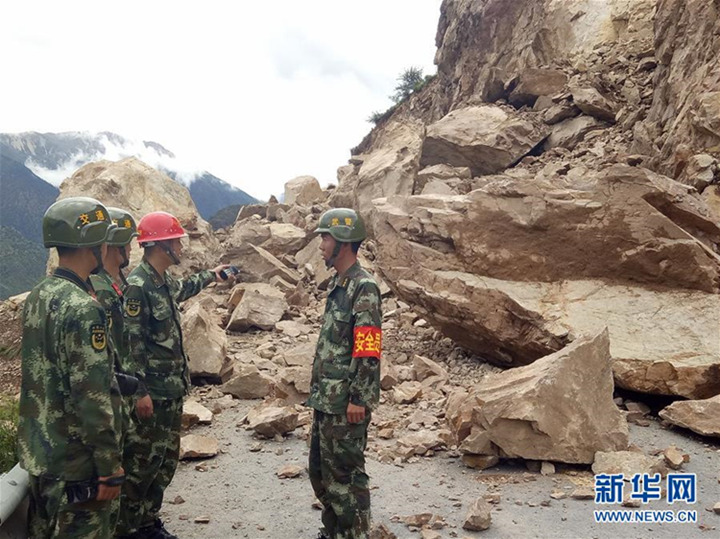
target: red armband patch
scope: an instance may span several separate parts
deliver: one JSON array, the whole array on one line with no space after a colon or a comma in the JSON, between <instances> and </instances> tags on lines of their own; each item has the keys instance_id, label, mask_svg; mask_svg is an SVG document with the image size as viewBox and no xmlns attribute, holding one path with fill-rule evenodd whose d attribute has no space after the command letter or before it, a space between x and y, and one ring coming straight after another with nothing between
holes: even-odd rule
<instances>
[{"instance_id":1,"label":"red armband patch","mask_svg":"<svg viewBox=\"0 0 720 539\"><path fill-rule=\"evenodd\" d=\"M354 343L352 357L380 357L382 348L382 332L381 328L373 326L360 326L354 328Z\"/></svg>"}]
</instances>

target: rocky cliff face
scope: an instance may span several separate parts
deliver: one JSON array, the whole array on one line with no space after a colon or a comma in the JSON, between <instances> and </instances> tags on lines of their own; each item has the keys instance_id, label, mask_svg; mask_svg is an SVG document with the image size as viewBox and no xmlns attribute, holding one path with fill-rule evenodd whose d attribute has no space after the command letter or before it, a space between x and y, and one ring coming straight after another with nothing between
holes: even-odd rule
<instances>
[{"instance_id":1,"label":"rocky cliff face","mask_svg":"<svg viewBox=\"0 0 720 539\"><path fill-rule=\"evenodd\" d=\"M437 37L438 76L369 134L355 150L348 166L339 168L339 187L329 200L331 205L355 205L369 218L377 246L377 264L393 290L443 333L494 363L511 366L527 364L608 326L616 383L633 390L703 398L719 393L720 331L715 323L720 312L720 218L717 189L720 124L717 36L719 2L683 0L517 0L446 0L442 5Z\"/></svg>"}]
</instances>

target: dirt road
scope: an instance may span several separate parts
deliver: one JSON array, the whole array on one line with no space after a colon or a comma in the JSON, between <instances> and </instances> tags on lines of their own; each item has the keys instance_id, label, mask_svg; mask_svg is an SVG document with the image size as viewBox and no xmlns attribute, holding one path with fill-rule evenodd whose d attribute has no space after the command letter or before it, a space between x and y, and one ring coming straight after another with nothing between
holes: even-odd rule
<instances>
[{"instance_id":1,"label":"dirt road","mask_svg":"<svg viewBox=\"0 0 720 539\"><path fill-rule=\"evenodd\" d=\"M448 526L438 531L441 537L526 538L666 538L717 537L720 518L711 508L720 501L720 445L664 428L654 420L648 428L631 425L631 441L648 454L675 444L691 457L682 472L697 474L697 503L689 505L681 501L669 506L666 499L651 502L638 509L595 505L594 500L554 499L549 496L555 490L569 494L579 486L593 487L593 476L588 467L558 466L556 474L549 476L531 473L522 461L511 461L482 472L469 469L448 452L439 452L433 457L400 466L369 460L368 466L372 487L373 521L385 523L400 539L419 538L421 533L411 530L397 518L425 512L443 516ZM237 424L255 402L240 400L238 405L215 416L214 425L194 428L192 432L218 437L222 453L211 460L182 462L175 479L167 492L164 516L168 528L184 539L197 538L303 539L315 538L320 521L320 512L310 506L314 500L306 469L299 478L280 480L275 473L286 464L307 465L307 444L299 437L301 428L284 441L259 441ZM637 512L648 510L697 510L697 523L674 523L600 524L594 522L593 510L610 508ZM500 503L494 506L491 528L483 532L467 532L461 528L468 507L476 498L487 494L500 494ZM194 519L205 516L210 520L208 524L195 523ZM178 495L185 503L171 504Z\"/></svg>"}]
</instances>

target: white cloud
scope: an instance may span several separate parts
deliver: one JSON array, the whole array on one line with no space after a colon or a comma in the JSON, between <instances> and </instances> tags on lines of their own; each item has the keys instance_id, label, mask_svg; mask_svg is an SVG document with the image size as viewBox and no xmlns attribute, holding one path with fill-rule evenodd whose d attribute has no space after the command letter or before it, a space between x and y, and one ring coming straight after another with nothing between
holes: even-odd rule
<instances>
[{"instance_id":1,"label":"white cloud","mask_svg":"<svg viewBox=\"0 0 720 539\"><path fill-rule=\"evenodd\" d=\"M349 149L359 143L371 126L365 121L371 112L389 107L396 76L408 66L419 66L431 73L440 0L367 0L362 3L323 0L256 2L228 2L209 0L201 4L165 1L116 3L87 1L30 1L5 3L0 18L0 43L7 82L0 87L0 132L112 131L135 140L154 140L174 152L187 170L205 169L261 199L281 192L284 182L300 174L314 174L322 183L335 182L335 169L348 161Z\"/></svg>"}]
</instances>

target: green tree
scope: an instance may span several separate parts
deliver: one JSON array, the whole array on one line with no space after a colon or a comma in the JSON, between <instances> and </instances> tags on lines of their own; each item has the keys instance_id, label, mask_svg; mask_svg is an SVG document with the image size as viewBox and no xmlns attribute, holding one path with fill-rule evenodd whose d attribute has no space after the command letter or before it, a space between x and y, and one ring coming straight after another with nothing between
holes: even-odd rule
<instances>
[{"instance_id":1,"label":"green tree","mask_svg":"<svg viewBox=\"0 0 720 539\"><path fill-rule=\"evenodd\" d=\"M412 93L420 89L425 84L426 80L423 76L423 72L421 68L411 67L407 69L397 78L398 84L395 88L395 93L389 98L396 104L401 102L408 98Z\"/></svg>"}]
</instances>

